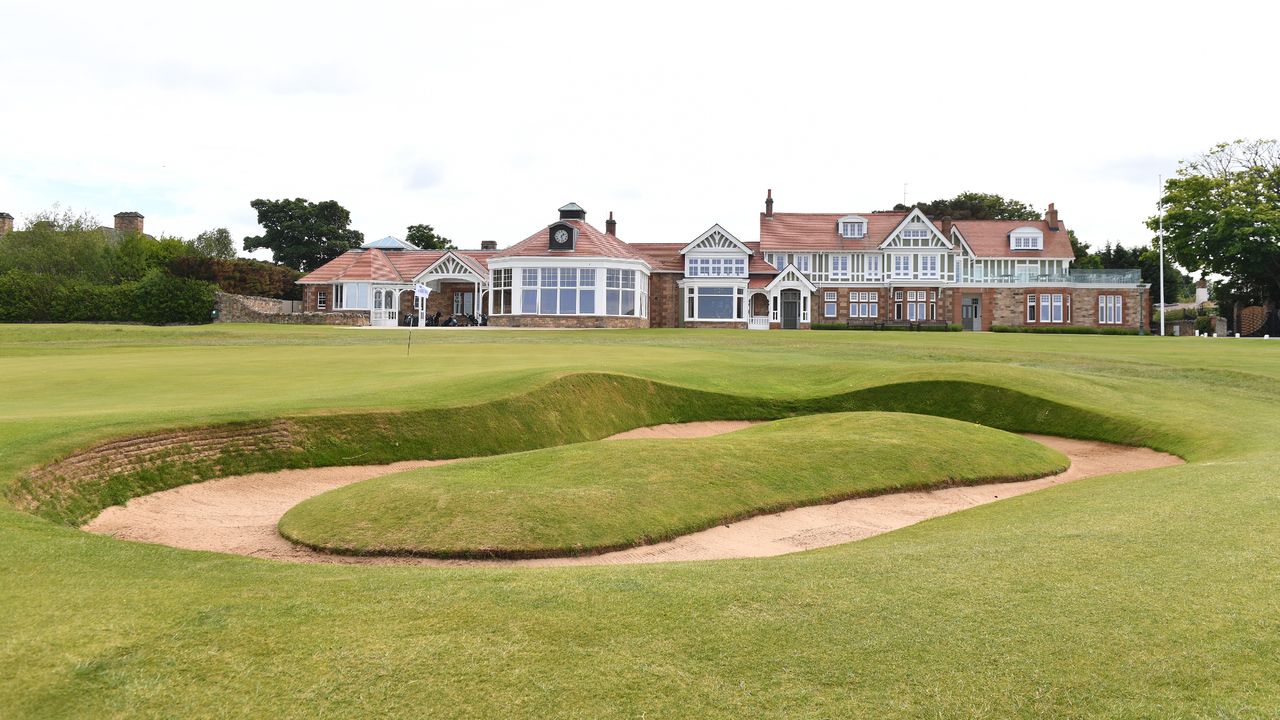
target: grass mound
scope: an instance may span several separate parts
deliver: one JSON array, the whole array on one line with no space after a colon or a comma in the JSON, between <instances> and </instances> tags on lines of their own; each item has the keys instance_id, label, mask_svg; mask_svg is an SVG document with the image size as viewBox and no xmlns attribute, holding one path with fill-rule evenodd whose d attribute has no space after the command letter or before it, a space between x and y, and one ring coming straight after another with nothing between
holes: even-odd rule
<instances>
[{"instance_id":1,"label":"grass mound","mask_svg":"<svg viewBox=\"0 0 1280 720\"><path fill-rule=\"evenodd\" d=\"M300 504L284 515L278 528L286 538L318 549L347 554L406 554L439 557L536 557L599 552L655 542L749 516L854 497L910 489L1037 477L1064 470L1068 462L1062 454L1012 434L957 421L917 415L865 412L794 418L711 438L587 443L402 473L366 481L325 493Z\"/></svg>"},{"instance_id":2,"label":"grass mound","mask_svg":"<svg viewBox=\"0 0 1280 720\"><path fill-rule=\"evenodd\" d=\"M563 376L516 396L450 407L405 410L297 415L270 421L244 421L110 440L19 476L5 491L15 506L56 522L78 526L105 508L153 492L218 477L291 468L390 463L401 460L481 457L591 441L640 426L708 420L767 420L826 413L873 410L948 417L1016 432L1035 432L1164 448L1161 438L1135 423L1007 388L967 381L932 380L885 384L833 395L796 399L754 398L682 387L624 375L585 373Z\"/></svg>"}]
</instances>

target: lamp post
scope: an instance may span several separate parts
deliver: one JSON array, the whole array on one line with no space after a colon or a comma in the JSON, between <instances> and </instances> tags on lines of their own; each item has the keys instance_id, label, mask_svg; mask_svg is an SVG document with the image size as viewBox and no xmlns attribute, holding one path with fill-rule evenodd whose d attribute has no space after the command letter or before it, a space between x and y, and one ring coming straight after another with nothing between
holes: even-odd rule
<instances>
[{"instance_id":1,"label":"lamp post","mask_svg":"<svg viewBox=\"0 0 1280 720\"><path fill-rule=\"evenodd\" d=\"M1158 176L1160 198L1158 202L1159 213L1158 228L1159 254L1160 310L1160 335L1165 337L1165 309L1164 254L1163 229L1163 181L1162 176Z\"/></svg>"}]
</instances>

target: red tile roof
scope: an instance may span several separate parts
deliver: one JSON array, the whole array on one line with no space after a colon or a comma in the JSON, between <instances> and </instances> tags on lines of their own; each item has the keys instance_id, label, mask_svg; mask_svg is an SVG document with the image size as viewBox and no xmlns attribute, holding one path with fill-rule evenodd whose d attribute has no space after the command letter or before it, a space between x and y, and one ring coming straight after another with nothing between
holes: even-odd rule
<instances>
[{"instance_id":1,"label":"red tile roof","mask_svg":"<svg viewBox=\"0 0 1280 720\"><path fill-rule=\"evenodd\" d=\"M909 214L904 212L878 212L874 213L776 213L771 217L761 213L760 247L767 251L875 251ZM975 255L981 257L1072 258L1073 254L1066 228L1060 224L1058 232L1050 231L1045 220L1024 221L1008 220L963 220L954 223ZM1044 232L1044 249L1039 251L1011 251L1008 234L1018 227L1034 227ZM837 222L847 215L857 215L868 220L867 234L861 239L846 239L838 233ZM941 222L933 219L932 224L941 231Z\"/></svg>"},{"instance_id":2,"label":"red tile roof","mask_svg":"<svg viewBox=\"0 0 1280 720\"><path fill-rule=\"evenodd\" d=\"M684 256L679 253L687 243L638 243L629 245L632 249L643 255L655 272L683 272L685 268Z\"/></svg>"},{"instance_id":3,"label":"red tile roof","mask_svg":"<svg viewBox=\"0 0 1280 720\"><path fill-rule=\"evenodd\" d=\"M365 282L369 281L407 283L441 258L447 251L425 250L384 251L379 249L351 250L305 276L297 282L307 284L324 284L336 282ZM473 271L482 276L487 276L487 260L498 253L491 251L479 251L464 250L454 251Z\"/></svg>"},{"instance_id":4,"label":"red tile roof","mask_svg":"<svg viewBox=\"0 0 1280 720\"><path fill-rule=\"evenodd\" d=\"M622 258L647 261L647 257L616 237L600 231L582 220L562 220L555 224L567 224L577 229L577 237L573 251L551 251L548 247L549 241L548 232L550 225L541 229L524 240L495 254L494 257L558 257L565 256Z\"/></svg>"},{"instance_id":5,"label":"red tile roof","mask_svg":"<svg viewBox=\"0 0 1280 720\"><path fill-rule=\"evenodd\" d=\"M760 215L760 247L767 252L798 250L835 251L874 251L903 220L909 213L901 212L879 213L776 213L772 216ZM837 226L839 219L848 215L857 215L867 220L867 232L863 238L856 239L844 238L839 234Z\"/></svg>"},{"instance_id":6,"label":"red tile roof","mask_svg":"<svg viewBox=\"0 0 1280 720\"><path fill-rule=\"evenodd\" d=\"M1070 243L1067 228L1060 223L1057 231L1051 231L1044 220L1027 221L1007 220L966 220L953 223L977 257L1074 258L1074 253ZM1014 230L1023 227L1034 227L1044 234L1043 250L1014 250L1010 248L1009 234Z\"/></svg>"}]
</instances>

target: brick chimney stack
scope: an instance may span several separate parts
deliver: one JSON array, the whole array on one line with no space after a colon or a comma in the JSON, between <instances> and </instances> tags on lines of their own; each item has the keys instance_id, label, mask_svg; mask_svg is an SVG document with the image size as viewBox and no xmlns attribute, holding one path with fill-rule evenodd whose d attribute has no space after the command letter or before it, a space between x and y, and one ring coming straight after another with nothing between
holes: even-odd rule
<instances>
[{"instance_id":1,"label":"brick chimney stack","mask_svg":"<svg viewBox=\"0 0 1280 720\"><path fill-rule=\"evenodd\" d=\"M616 228L617 224L613 217L613 212L610 210L608 219L606 221L606 233L612 236L616 236Z\"/></svg>"},{"instance_id":2,"label":"brick chimney stack","mask_svg":"<svg viewBox=\"0 0 1280 720\"><path fill-rule=\"evenodd\" d=\"M950 216L944 216L941 220L941 225L942 233L950 243L952 237L953 221Z\"/></svg>"},{"instance_id":3,"label":"brick chimney stack","mask_svg":"<svg viewBox=\"0 0 1280 720\"><path fill-rule=\"evenodd\" d=\"M1048 208L1045 214L1045 221L1050 231L1057 232L1060 228L1058 213L1054 203L1049 203Z\"/></svg>"},{"instance_id":4,"label":"brick chimney stack","mask_svg":"<svg viewBox=\"0 0 1280 720\"><path fill-rule=\"evenodd\" d=\"M773 217L773 201L771 191L771 189L768 189L765 204L766 209L765 214L766 217Z\"/></svg>"},{"instance_id":5,"label":"brick chimney stack","mask_svg":"<svg viewBox=\"0 0 1280 720\"><path fill-rule=\"evenodd\" d=\"M14 217L6 212L0 212L0 235L5 235L13 230Z\"/></svg>"},{"instance_id":6,"label":"brick chimney stack","mask_svg":"<svg viewBox=\"0 0 1280 720\"><path fill-rule=\"evenodd\" d=\"M140 234L144 232L144 215L135 211L126 211L115 214L114 218L114 227L118 232L125 233L138 233Z\"/></svg>"},{"instance_id":7,"label":"brick chimney stack","mask_svg":"<svg viewBox=\"0 0 1280 720\"><path fill-rule=\"evenodd\" d=\"M487 240L485 241L481 241L480 248L483 251L497 251L497 241L493 240Z\"/></svg>"}]
</instances>

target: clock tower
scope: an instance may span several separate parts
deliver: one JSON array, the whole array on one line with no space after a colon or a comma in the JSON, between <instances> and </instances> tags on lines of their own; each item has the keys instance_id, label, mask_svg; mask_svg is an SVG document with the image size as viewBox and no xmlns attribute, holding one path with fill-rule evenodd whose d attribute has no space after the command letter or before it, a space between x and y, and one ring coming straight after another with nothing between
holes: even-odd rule
<instances>
[{"instance_id":1,"label":"clock tower","mask_svg":"<svg viewBox=\"0 0 1280 720\"><path fill-rule=\"evenodd\" d=\"M577 229L567 220L585 220L586 211L575 203L570 203L558 209L561 222L551 225L548 230L548 249L552 251L574 251Z\"/></svg>"}]
</instances>

